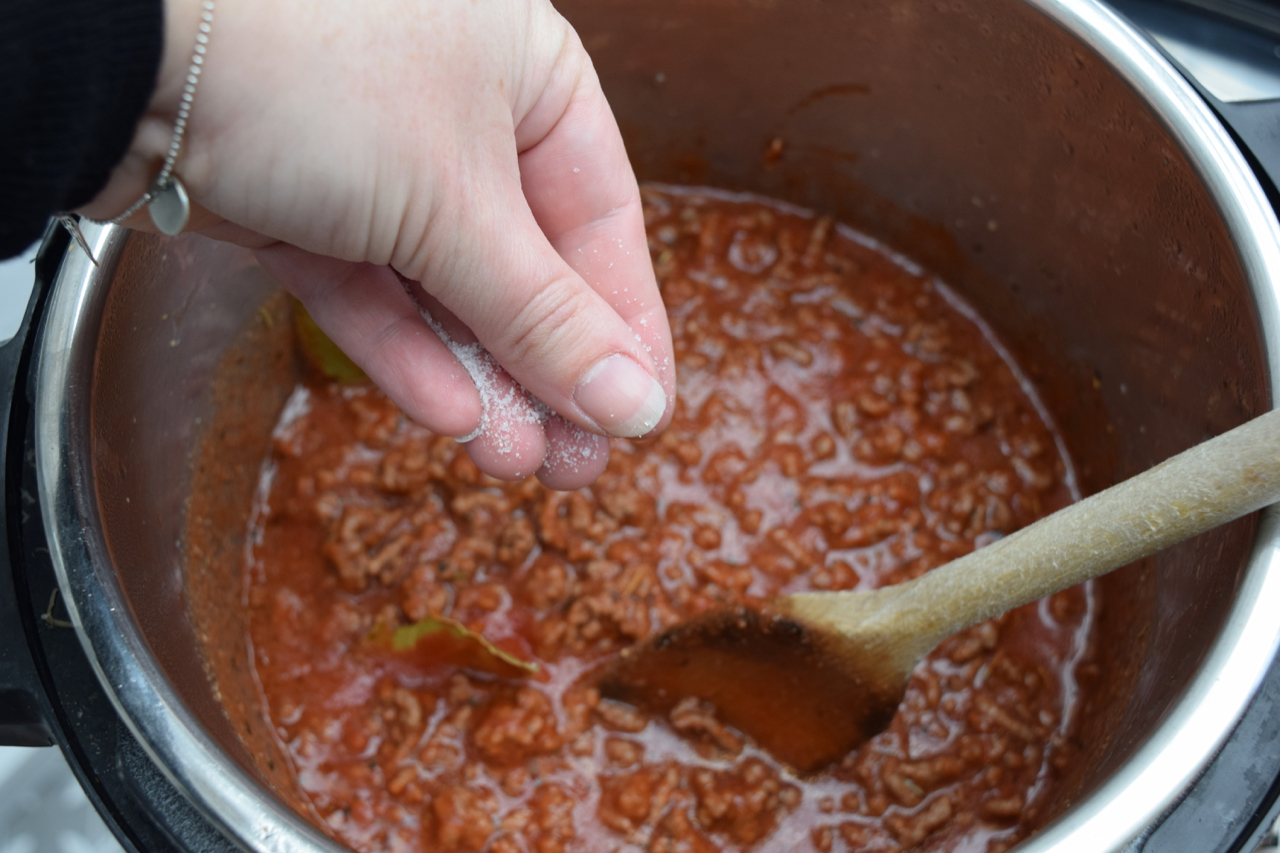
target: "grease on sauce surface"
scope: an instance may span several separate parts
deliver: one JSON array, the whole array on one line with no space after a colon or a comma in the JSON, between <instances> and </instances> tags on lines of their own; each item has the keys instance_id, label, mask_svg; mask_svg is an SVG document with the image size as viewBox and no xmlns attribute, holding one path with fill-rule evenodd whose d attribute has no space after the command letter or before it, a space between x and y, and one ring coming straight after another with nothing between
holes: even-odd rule
<instances>
[{"instance_id":1,"label":"grease on sauce surface","mask_svg":"<svg viewBox=\"0 0 1280 853\"><path fill-rule=\"evenodd\" d=\"M1003 851L1035 829L1050 804L1059 772L1080 751L1072 736L1093 668L1090 632L1097 604L1089 587L1072 589L974 627L944 643L917 670L890 728L820 775L801 779L716 718L715 709L687 700L661 720L597 696L588 674L617 651L711 605L798 590L872 588L909 579L1022 526L1072 499L1070 469L1027 389L969 312L941 283L826 219L748 198L649 187L644 198L650 245L674 333L680 395L671 428L647 443L614 442L608 469L595 485L570 494L547 491L536 482L502 483L480 473L456 443L413 425L375 389L312 382L299 388L278 427L255 513L247 572L252 644L266 708L294 764L299 784L334 836L359 851L864 851ZM443 614L542 668L538 678L507 679L389 652L366 641L373 631Z\"/></svg>"}]
</instances>

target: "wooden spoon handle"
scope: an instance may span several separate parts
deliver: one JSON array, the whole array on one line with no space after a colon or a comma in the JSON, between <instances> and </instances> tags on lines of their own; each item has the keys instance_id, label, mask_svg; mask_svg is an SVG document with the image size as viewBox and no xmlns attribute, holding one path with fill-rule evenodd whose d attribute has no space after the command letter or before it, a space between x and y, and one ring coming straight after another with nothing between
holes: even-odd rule
<instances>
[{"instance_id":1,"label":"wooden spoon handle","mask_svg":"<svg viewBox=\"0 0 1280 853\"><path fill-rule=\"evenodd\" d=\"M1190 449L1141 474L1057 512L1013 534L902 585L895 620L895 634L907 629L918 632L924 654L956 631L1097 576L1280 500L1280 410L1273 411Z\"/></svg>"}]
</instances>

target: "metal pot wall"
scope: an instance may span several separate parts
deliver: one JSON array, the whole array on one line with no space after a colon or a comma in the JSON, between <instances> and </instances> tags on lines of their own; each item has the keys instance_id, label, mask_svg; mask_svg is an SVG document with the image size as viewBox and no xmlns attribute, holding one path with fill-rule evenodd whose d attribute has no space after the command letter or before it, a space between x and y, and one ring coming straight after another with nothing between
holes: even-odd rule
<instances>
[{"instance_id":1,"label":"metal pot wall","mask_svg":"<svg viewBox=\"0 0 1280 853\"><path fill-rule=\"evenodd\" d=\"M1116 16L1091 0L830 2L811 0L567 0L561 6L592 52L642 180L706 184L761 193L827 212L908 253L968 297L1036 381L1080 468L1083 489L1093 492L1271 407L1280 360L1280 226L1241 154L1189 86ZM244 251L192 237L160 240L89 226L97 267L75 248L64 258L43 331L37 383L36 448L41 507L60 587L98 677L135 735L181 793L234 842L255 852L339 849L307 821L272 737L255 715L247 648L234 642L244 515L292 369L284 331L261 324L257 312L276 290ZM1100 636L1110 668L1106 702L1082 720L1083 757L1051 822L1020 851L1120 851L1179 799L1230 732L1271 661L1280 636L1276 517L1268 510L1106 578ZM194 504L189 491L214 451L228 473Z\"/></svg>"}]
</instances>

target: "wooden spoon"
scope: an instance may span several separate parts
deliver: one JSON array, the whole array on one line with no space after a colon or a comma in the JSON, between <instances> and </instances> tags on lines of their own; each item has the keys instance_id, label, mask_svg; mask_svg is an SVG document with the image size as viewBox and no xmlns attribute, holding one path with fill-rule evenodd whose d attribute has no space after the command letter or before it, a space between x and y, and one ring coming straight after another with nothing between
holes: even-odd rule
<instances>
[{"instance_id":1,"label":"wooden spoon","mask_svg":"<svg viewBox=\"0 0 1280 853\"><path fill-rule=\"evenodd\" d=\"M1066 508L1015 533L908 582L868 592L814 592L779 596L757 608L713 609L622 653L598 681L602 695L666 714L680 700L695 696L716 705L720 719L754 738L761 747L801 772L812 772L842 757L890 723L914 668L937 645L952 634L1011 609L1095 577L1280 500L1280 413L1278 409L1180 454L1142 474Z\"/></svg>"}]
</instances>

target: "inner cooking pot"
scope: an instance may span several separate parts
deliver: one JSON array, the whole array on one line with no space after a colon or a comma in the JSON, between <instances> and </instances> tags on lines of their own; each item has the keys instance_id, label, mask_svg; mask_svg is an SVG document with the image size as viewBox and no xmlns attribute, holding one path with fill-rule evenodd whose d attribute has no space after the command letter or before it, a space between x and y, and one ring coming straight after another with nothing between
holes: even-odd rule
<instances>
[{"instance_id":1,"label":"inner cooking pot","mask_svg":"<svg viewBox=\"0 0 1280 853\"><path fill-rule=\"evenodd\" d=\"M763 194L822 211L910 255L968 298L1035 382L1076 463L1083 492L1094 492L1270 408L1280 350L1276 288L1280 275L1280 228L1239 152L1189 87L1117 17L1095 2L788 0L567 0L560 5L592 54L642 180L702 184ZM39 361L37 443L42 504L59 579L86 650L125 720L172 781L232 839L252 851L338 849L307 818L273 734L259 715L240 610L246 518L274 422L297 373L286 324L271 321L276 289L244 251L189 235L169 240L87 225L97 267L75 248L66 257L53 295ZM1018 849L1118 851L1174 801L1227 735L1272 658L1280 628L1280 576L1271 570L1277 539L1273 515L1264 511L1107 577L1099 643L1108 668L1106 702L1087 709L1080 726L1084 752L1046 829Z\"/></svg>"}]
</instances>

